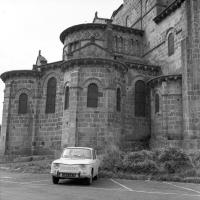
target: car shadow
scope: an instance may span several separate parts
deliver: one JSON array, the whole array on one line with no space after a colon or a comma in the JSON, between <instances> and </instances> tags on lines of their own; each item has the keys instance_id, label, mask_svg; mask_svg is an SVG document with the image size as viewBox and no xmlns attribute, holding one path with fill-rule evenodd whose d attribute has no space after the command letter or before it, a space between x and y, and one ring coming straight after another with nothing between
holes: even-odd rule
<instances>
[{"instance_id":1,"label":"car shadow","mask_svg":"<svg viewBox=\"0 0 200 200\"><path fill-rule=\"evenodd\" d=\"M59 185L63 185L74 186L88 186L87 181L86 183L86 179L60 179L59 181ZM94 183L93 181L92 185Z\"/></svg>"}]
</instances>

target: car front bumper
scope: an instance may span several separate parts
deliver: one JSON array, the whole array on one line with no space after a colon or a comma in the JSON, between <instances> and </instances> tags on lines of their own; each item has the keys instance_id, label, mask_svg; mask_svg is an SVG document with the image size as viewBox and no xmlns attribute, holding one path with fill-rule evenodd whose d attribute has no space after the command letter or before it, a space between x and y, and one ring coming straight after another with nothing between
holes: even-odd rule
<instances>
[{"instance_id":1,"label":"car front bumper","mask_svg":"<svg viewBox=\"0 0 200 200\"><path fill-rule=\"evenodd\" d=\"M82 172L84 171L78 171L74 172L68 171L70 172L64 171L64 172L57 170L53 170L55 171L51 171L51 175L55 177L57 177L63 179L78 179L85 178L89 178L91 177L91 173L90 173L86 171Z\"/></svg>"}]
</instances>

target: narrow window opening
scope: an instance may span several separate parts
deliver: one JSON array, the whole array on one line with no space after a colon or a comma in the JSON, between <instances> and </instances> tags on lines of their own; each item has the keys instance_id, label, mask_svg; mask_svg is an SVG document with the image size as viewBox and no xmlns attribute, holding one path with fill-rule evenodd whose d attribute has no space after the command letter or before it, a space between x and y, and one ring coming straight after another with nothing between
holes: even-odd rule
<instances>
[{"instance_id":1,"label":"narrow window opening","mask_svg":"<svg viewBox=\"0 0 200 200\"><path fill-rule=\"evenodd\" d=\"M28 98L27 94L23 93L19 96L19 101L18 114L26 114L28 109L27 108Z\"/></svg>"},{"instance_id":2,"label":"narrow window opening","mask_svg":"<svg viewBox=\"0 0 200 200\"><path fill-rule=\"evenodd\" d=\"M48 80L47 89L46 107L46 113L55 113L55 109L56 97L56 84L57 86L56 79L53 77Z\"/></svg>"},{"instance_id":3,"label":"narrow window opening","mask_svg":"<svg viewBox=\"0 0 200 200\"><path fill-rule=\"evenodd\" d=\"M88 87L87 98L87 107L95 108L98 107L98 87L95 83L91 83Z\"/></svg>"},{"instance_id":4,"label":"narrow window opening","mask_svg":"<svg viewBox=\"0 0 200 200\"><path fill-rule=\"evenodd\" d=\"M140 80L135 83L135 116L138 117L145 117L145 113L146 101L145 86L145 83L142 81Z\"/></svg>"}]
</instances>

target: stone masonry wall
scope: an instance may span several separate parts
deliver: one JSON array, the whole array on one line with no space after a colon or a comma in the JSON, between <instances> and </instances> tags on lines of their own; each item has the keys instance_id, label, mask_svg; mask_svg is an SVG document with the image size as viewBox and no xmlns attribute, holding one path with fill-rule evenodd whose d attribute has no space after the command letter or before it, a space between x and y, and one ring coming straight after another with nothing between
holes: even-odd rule
<instances>
[{"instance_id":1,"label":"stone masonry wall","mask_svg":"<svg viewBox=\"0 0 200 200\"><path fill-rule=\"evenodd\" d=\"M32 140L34 133L35 108L35 97L36 93L37 83L35 79L30 77L21 77L11 81L10 85L11 87L9 107L9 112L7 118L9 125L7 128L6 145L6 153L11 154L30 154L32 149L31 147L32 145ZM19 96L23 93L27 94L28 98L28 110L27 114L18 114Z\"/></svg>"},{"instance_id":2,"label":"stone masonry wall","mask_svg":"<svg viewBox=\"0 0 200 200\"><path fill-rule=\"evenodd\" d=\"M63 106L63 77L61 73L60 69L56 70L52 70L54 71L49 70L44 73L42 78L39 82L40 86L38 94L40 97L37 107L38 116L37 120L35 138L34 143L35 141L35 153L38 154L47 154L55 152L60 150L61 146L62 128ZM55 113L45 113L46 105L47 81L53 77L55 77L57 82L56 95L56 100Z\"/></svg>"},{"instance_id":3,"label":"stone masonry wall","mask_svg":"<svg viewBox=\"0 0 200 200\"><path fill-rule=\"evenodd\" d=\"M185 7L185 3L182 3L181 7L172 13L157 25L153 19L158 15L161 3L160 0L158 3L156 0L142 1L142 5L140 0L131 0L125 2L124 6L114 18L113 21L114 24L118 24L126 26L126 21L128 16L130 27L146 31L143 40L143 58L153 64L162 66L163 74L182 73L181 56L181 41L186 37L187 27L185 26L186 22ZM172 56L168 56L168 42L167 44L168 35L173 31L175 38L175 52Z\"/></svg>"},{"instance_id":4,"label":"stone masonry wall","mask_svg":"<svg viewBox=\"0 0 200 200\"><path fill-rule=\"evenodd\" d=\"M173 143L173 141L181 141L183 138L183 127L182 94L182 90L181 81L180 79L178 80L171 80L158 82L158 84L151 89L151 146L155 148L156 147L162 147L163 143L163 142L167 144ZM159 112L155 114L155 95L158 94L159 96Z\"/></svg>"},{"instance_id":5,"label":"stone masonry wall","mask_svg":"<svg viewBox=\"0 0 200 200\"><path fill-rule=\"evenodd\" d=\"M183 58L182 62L183 68L183 97L184 119L184 148L187 149L194 149L192 150L200 149L200 1L194 0L186 0L186 7L187 11L186 14L188 22L187 21L188 34L186 39L182 43L182 54Z\"/></svg>"},{"instance_id":6,"label":"stone masonry wall","mask_svg":"<svg viewBox=\"0 0 200 200\"><path fill-rule=\"evenodd\" d=\"M122 120L122 111L118 113L116 110L116 91L118 86L123 92L124 88L123 83L124 78L122 74L113 67L109 66L109 64L101 64L97 65L80 66L79 78L81 89L79 95L77 123L78 131L78 144L81 146L91 146L101 151L105 151L105 148L115 145L118 146L120 141L121 131L123 127ZM87 108L87 88L90 83L94 83L97 84L99 90L98 107L96 108Z\"/></svg>"}]
</instances>

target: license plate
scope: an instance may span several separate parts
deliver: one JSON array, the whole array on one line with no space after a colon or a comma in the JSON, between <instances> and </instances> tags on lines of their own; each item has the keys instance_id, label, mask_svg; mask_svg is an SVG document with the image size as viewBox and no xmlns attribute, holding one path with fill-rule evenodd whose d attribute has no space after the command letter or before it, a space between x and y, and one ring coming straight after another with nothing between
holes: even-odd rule
<instances>
[{"instance_id":1,"label":"license plate","mask_svg":"<svg viewBox=\"0 0 200 200\"><path fill-rule=\"evenodd\" d=\"M74 178L78 177L78 174L74 173L60 173L60 177L67 178Z\"/></svg>"}]
</instances>

